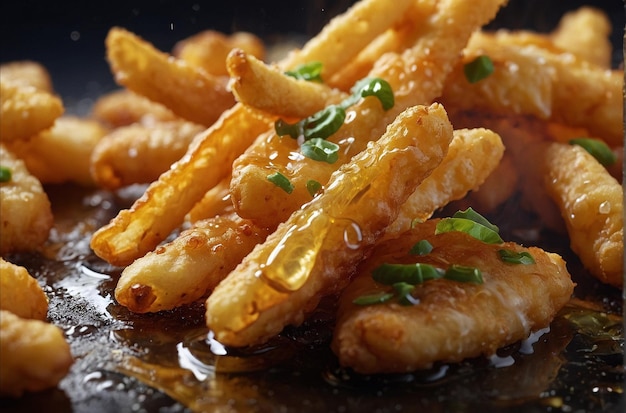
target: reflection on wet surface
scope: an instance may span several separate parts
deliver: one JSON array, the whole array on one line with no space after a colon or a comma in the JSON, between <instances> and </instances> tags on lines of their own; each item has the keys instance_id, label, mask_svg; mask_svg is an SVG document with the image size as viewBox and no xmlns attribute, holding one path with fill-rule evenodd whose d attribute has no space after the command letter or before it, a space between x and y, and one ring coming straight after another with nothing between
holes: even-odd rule
<instances>
[{"instance_id":1,"label":"reflection on wet surface","mask_svg":"<svg viewBox=\"0 0 626 413\"><path fill-rule=\"evenodd\" d=\"M577 283L576 296L548 328L534 334L526 340L502 349L494 357L469 360L458 364L438 365L429 370L409 374L362 376L340 367L329 348L334 300L326 300L311 318L300 327L288 327L280 336L261 346L243 349L233 349L222 346L205 327L203 302L160 314L133 314L113 300L113 292L121 269L110 266L93 255L89 248L89 235L133 199L110 194L63 187L49 188L57 223L48 246L42 254L10 256L11 261L25 266L45 285L50 301L50 320L64 329L77 362L58 388L15 401L1 400L2 407L11 412L36 410L90 412L151 411L288 412L382 412L423 410L431 412L502 411L546 412L557 411L617 411L624 389L622 300L620 291L597 283L586 274L560 237L547 237L527 223L498 222L498 217L491 218L510 239L539 245L564 256ZM541 234L540 242L520 239ZM507 209L502 216L515 216Z\"/></svg>"}]
</instances>

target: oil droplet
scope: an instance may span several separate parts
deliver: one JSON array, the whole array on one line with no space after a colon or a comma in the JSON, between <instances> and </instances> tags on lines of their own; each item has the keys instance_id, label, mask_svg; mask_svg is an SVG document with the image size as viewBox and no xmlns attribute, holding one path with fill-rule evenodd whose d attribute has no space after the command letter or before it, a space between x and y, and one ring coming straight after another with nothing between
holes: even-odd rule
<instances>
[{"instance_id":1,"label":"oil droplet","mask_svg":"<svg viewBox=\"0 0 626 413\"><path fill-rule=\"evenodd\" d=\"M609 214L611 210L611 203L608 201L604 201L599 205L598 212L601 214Z\"/></svg>"},{"instance_id":2,"label":"oil droplet","mask_svg":"<svg viewBox=\"0 0 626 413\"><path fill-rule=\"evenodd\" d=\"M350 249L355 250L359 248L363 240L363 235L360 227L354 220L348 220L344 228L343 236L345 245Z\"/></svg>"}]
</instances>

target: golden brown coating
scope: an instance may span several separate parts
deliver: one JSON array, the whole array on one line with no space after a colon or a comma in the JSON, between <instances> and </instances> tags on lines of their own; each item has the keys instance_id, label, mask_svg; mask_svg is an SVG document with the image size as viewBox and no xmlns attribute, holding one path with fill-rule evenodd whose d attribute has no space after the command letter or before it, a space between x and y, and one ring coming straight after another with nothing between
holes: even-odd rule
<instances>
[{"instance_id":1,"label":"golden brown coating","mask_svg":"<svg viewBox=\"0 0 626 413\"><path fill-rule=\"evenodd\" d=\"M39 90L53 94L54 90L49 72L43 65L37 62L28 60L13 61L0 64L0 79L5 82L9 82L19 86L31 86Z\"/></svg>"},{"instance_id":2,"label":"golden brown coating","mask_svg":"<svg viewBox=\"0 0 626 413\"><path fill-rule=\"evenodd\" d=\"M339 291L345 286L354 267L397 215L399 207L421 182L443 159L452 138L452 129L442 105L434 104L429 107L419 106L407 109L389 127L385 134L333 174L327 187L315 198L293 214L248 255L216 288L206 301L206 321L218 340L226 345L243 346L264 341L277 334L287 325L300 323L306 314L312 310L323 296Z\"/></svg>"},{"instance_id":3,"label":"golden brown coating","mask_svg":"<svg viewBox=\"0 0 626 413\"><path fill-rule=\"evenodd\" d=\"M0 165L10 171L12 177L9 181L0 183L0 254L4 255L11 252L26 251L34 251L46 241L50 230L54 222L49 199L38 179L29 173L23 162L6 149L4 145L0 144Z\"/></svg>"},{"instance_id":4,"label":"golden brown coating","mask_svg":"<svg viewBox=\"0 0 626 413\"><path fill-rule=\"evenodd\" d=\"M113 190L133 184L150 183L154 181L184 155L195 136L205 130L205 126L182 120L175 120L167 122L143 122L117 128L102 138L95 146L91 155L91 174L98 185L109 190Z\"/></svg>"},{"instance_id":5,"label":"golden brown coating","mask_svg":"<svg viewBox=\"0 0 626 413\"><path fill-rule=\"evenodd\" d=\"M29 274L26 268L8 262L0 257L0 309L9 311L22 318L35 319L45 321L47 317L48 307L48 300L46 295L36 279Z\"/></svg>"},{"instance_id":6,"label":"golden brown coating","mask_svg":"<svg viewBox=\"0 0 626 413\"><path fill-rule=\"evenodd\" d=\"M14 84L7 81L0 81L0 120L0 138L3 142L30 138L37 133L52 126L57 118L63 114L65 108L60 98L46 91L40 90L33 86Z\"/></svg>"},{"instance_id":7,"label":"golden brown coating","mask_svg":"<svg viewBox=\"0 0 626 413\"><path fill-rule=\"evenodd\" d=\"M162 104L152 101L143 96L126 89L119 89L101 96L97 99L92 107L91 116L109 127L114 128L125 126L138 122L142 122L148 119L152 121L171 121L181 119Z\"/></svg>"},{"instance_id":8,"label":"golden brown coating","mask_svg":"<svg viewBox=\"0 0 626 413\"><path fill-rule=\"evenodd\" d=\"M533 149L543 168L546 190L560 210L568 231L572 250L577 254L587 269L601 281L622 289L624 281L624 255L623 232L624 224L623 209L624 195L622 186L596 159L580 146L557 143L546 143Z\"/></svg>"},{"instance_id":9,"label":"golden brown coating","mask_svg":"<svg viewBox=\"0 0 626 413\"><path fill-rule=\"evenodd\" d=\"M0 395L5 396L19 397L25 392L35 392L56 386L69 370L73 362L69 346L65 339L63 332L59 327L46 322L21 318L7 310L0 310L0 375Z\"/></svg>"},{"instance_id":10,"label":"golden brown coating","mask_svg":"<svg viewBox=\"0 0 626 413\"><path fill-rule=\"evenodd\" d=\"M498 348L525 338L532 332L548 326L558 311L569 301L574 285L561 257L534 247L526 248L513 243L487 244L462 232L448 232L435 235L436 220L429 220L394 239L378 244L368 259L359 266L357 275L341 296L332 346L341 364L364 374L412 371L431 367L435 362L458 362L467 358L494 354ZM413 305L402 305L393 300L382 304L365 306L354 304L353 300L358 297L383 291L385 287L373 280L370 272L383 263L411 264L416 262L430 264L444 269L453 263L481 269L484 284L478 284L440 279L427 281L415 287L412 294L417 303ZM531 254L536 263L531 265L507 264L500 259L497 251L502 248ZM427 255L410 255L409 251L417 241L428 240L434 248Z\"/></svg>"}]
</instances>

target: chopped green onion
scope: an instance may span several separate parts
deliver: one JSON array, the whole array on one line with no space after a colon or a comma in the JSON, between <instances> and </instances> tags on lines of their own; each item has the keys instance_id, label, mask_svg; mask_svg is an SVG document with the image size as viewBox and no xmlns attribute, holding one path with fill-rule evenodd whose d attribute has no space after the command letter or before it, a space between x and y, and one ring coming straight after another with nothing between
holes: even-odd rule
<instances>
[{"instance_id":1,"label":"chopped green onion","mask_svg":"<svg viewBox=\"0 0 626 413\"><path fill-rule=\"evenodd\" d=\"M12 178L12 173L10 168L4 166L0 166L0 182L4 183L5 182L9 182Z\"/></svg>"},{"instance_id":2,"label":"chopped green onion","mask_svg":"<svg viewBox=\"0 0 626 413\"><path fill-rule=\"evenodd\" d=\"M360 296L353 300L353 303L357 305L368 305L381 304L386 302L393 298L395 294L388 292L380 292L382 293Z\"/></svg>"},{"instance_id":3,"label":"chopped green onion","mask_svg":"<svg viewBox=\"0 0 626 413\"><path fill-rule=\"evenodd\" d=\"M464 72L465 76L469 83L475 83L486 78L494 72L494 66L492 60L488 56L482 55L477 57L473 61L469 62L464 65Z\"/></svg>"},{"instance_id":4,"label":"chopped green onion","mask_svg":"<svg viewBox=\"0 0 626 413\"><path fill-rule=\"evenodd\" d=\"M432 251L433 247L431 243L429 241L425 240L421 240L415 244L410 250L409 253L412 255L420 255L420 256L429 254Z\"/></svg>"},{"instance_id":5,"label":"chopped green onion","mask_svg":"<svg viewBox=\"0 0 626 413\"><path fill-rule=\"evenodd\" d=\"M511 250L505 249L501 249L497 251L501 260L504 262L514 264L521 264L526 265L535 264L535 260L530 253L526 251L518 252Z\"/></svg>"},{"instance_id":6,"label":"chopped green onion","mask_svg":"<svg viewBox=\"0 0 626 413\"><path fill-rule=\"evenodd\" d=\"M461 282L466 282L478 284L482 284L483 282L482 273L478 268L459 265L451 265L445 272L444 278L454 281Z\"/></svg>"},{"instance_id":7,"label":"chopped green onion","mask_svg":"<svg viewBox=\"0 0 626 413\"><path fill-rule=\"evenodd\" d=\"M439 221L436 226L436 234L455 231L464 232L473 237L489 244L499 244L503 242L498 233L472 220L461 218L444 218Z\"/></svg>"},{"instance_id":8,"label":"chopped green onion","mask_svg":"<svg viewBox=\"0 0 626 413\"><path fill-rule=\"evenodd\" d=\"M280 136L288 135L297 140L301 135L305 141L315 138L319 138L326 139L337 131L343 124L346 114L344 109L337 105L331 105L314 114L294 124L290 124L279 118L275 123L275 131Z\"/></svg>"},{"instance_id":9,"label":"chopped green onion","mask_svg":"<svg viewBox=\"0 0 626 413\"><path fill-rule=\"evenodd\" d=\"M279 172L274 173L269 175L268 174L267 179L275 185L279 187L289 194L293 192L294 188L293 184L289 180L289 179Z\"/></svg>"},{"instance_id":10,"label":"chopped green onion","mask_svg":"<svg viewBox=\"0 0 626 413\"><path fill-rule=\"evenodd\" d=\"M306 182L306 186L307 190L312 197L316 195L320 190L322 187L321 183L315 180L310 179Z\"/></svg>"},{"instance_id":11,"label":"chopped green onion","mask_svg":"<svg viewBox=\"0 0 626 413\"><path fill-rule=\"evenodd\" d=\"M414 286L408 283L403 282L399 282L392 285L393 288L398 296L398 300L401 305L411 305L416 304L417 300L411 296Z\"/></svg>"},{"instance_id":12,"label":"chopped green onion","mask_svg":"<svg viewBox=\"0 0 626 413\"><path fill-rule=\"evenodd\" d=\"M497 233L499 233L499 228L477 212L470 207L463 211L459 211L455 212L452 216L454 218L462 218L469 219L488 228Z\"/></svg>"},{"instance_id":13,"label":"chopped green onion","mask_svg":"<svg viewBox=\"0 0 626 413\"><path fill-rule=\"evenodd\" d=\"M569 143L573 145L578 145L582 147L604 166L609 166L615 163L617 159L616 155L613 153L606 143L599 139L587 138L577 138L569 140Z\"/></svg>"},{"instance_id":14,"label":"chopped green onion","mask_svg":"<svg viewBox=\"0 0 626 413\"><path fill-rule=\"evenodd\" d=\"M338 155L340 147L336 144L321 138L314 138L304 142L301 146L300 150L304 156L317 161L322 161L331 164L335 163L338 159Z\"/></svg>"},{"instance_id":15,"label":"chopped green onion","mask_svg":"<svg viewBox=\"0 0 626 413\"><path fill-rule=\"evenodd\" d=\"M389 83L383 79L379 78L364 78L356 83L351 90L352 94L351 98L346 99L342 104L348 104L348 106L354 103L352 99L357 100L362 97L373 96L377 98L381 103L384 110L388 110L394 106L395 102L393 91Z\"/></svg>"},{"instance_id":16,"label":"chopped green onion","mask_svg":"<svg viewBox=\"0 0 626 413\"><path fill-rule=\"evenodd\" d=\"M375 281L384 285L392 285L396 283L403 282L413 285L421 284L425 281L443 277L444 271L431 265L422 263L406 264L396 264L384 263L372 271L372 276Z\"/></svg>"},{"instance_id":17,"label":"chopped green onion","mask_svg":"<svg viewBox=\"0 0 626 413\"><path fill-rule=\"evenodd\" d=\"M294 70L286 71L285 74L300 80L319 82L321 83L323 81L321 77L322 68L323 66L321 62L316 61L298 65Z\"/></svg>"}]
</instances>

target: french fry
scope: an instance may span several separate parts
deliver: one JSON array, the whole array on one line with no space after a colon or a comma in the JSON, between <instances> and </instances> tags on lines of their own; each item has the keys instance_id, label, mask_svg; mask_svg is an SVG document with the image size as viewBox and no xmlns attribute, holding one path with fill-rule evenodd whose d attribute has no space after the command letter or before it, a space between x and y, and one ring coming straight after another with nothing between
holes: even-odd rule
<instances>
[{"instance_id":1,"label":"french fry","mask_svg":"<svg viewBox=\"0 0 626 413\"><path fill-rule=\"evenodd\" d=\"M411 228L415 221L423 221L431 217L435 211L452 201L464 197L467 192L480 186L498 165L505 149L499 137L495 132L484 129L464 129L454 131L454 137L445 158L408 198L402 205L397 218L386 230L386 237L394 236Z\"/></svg>"},{"instance_id":2,"label":"french fry","mask_svg":"<svg viewBox=\"0 0 626 413\"><path fill-rule=\"evenodd\" d=\"M150 44L129 31L114 27L109 32L106 39L107 58L118 83L137 93L162 104L181 117L190 121L209 126L217 120L223 111L231 107L235 103L232 94L226 89L226 79L210 75L203 70L190 65L179 59L172 58L156 49Z\"/></svg>"},{"instance_id":3,"label":"french fry","mask_svg":"<svg viewBox=\"0 0 626 413\"><path fill-rule=\"evenodd\" d=\"M511 156L505 152L499 164L495 169L478 188L469 193L467 197L467 207L471 206L482 214L492 213L507 200L511 198L518 190L519 175L515 167Z\"/></svg>"},{"instance_id":4,"label":"french fry","mask_svg":"<svg viewBox=\"0 0 626 413\"><path fill-rule=\"evenodd\" d=\"M90 172L90 159L92 152L98 143L109 131L102 124L95 120L66 115L58 118L52 127L39 133L26 141L16 141L7 143L7 147L17 156L23 160L28 170L44 184L55 184L71 182L88 187L95 185ZM72 158L72 162L67 161Z\"/></svg>"},{"instance_id":5,"label":"french fry","mask_svg":"<svg viewBox=\"0 0 626 413\"><path fill-rule=\"evenodd\" d=\"M115 296L117 301L131 310L138 313L154 312L170 309L196 301L206 296L256 245L264 240L270 231L247 220L243 220L231 214L198 221L189 229L180 234L175 240L162 246L138 259L124 269L116 287Z\"/></svg>"},{"instance_id":6,"label":"french fry","mask_svg":"<svg viewBox=\"0 0 626 413\"><path fill-rule=\"evenodd\" d=\"M265 47L263 43L256 35L245 32L236 32L228 36L222 33L212 30L205 30L180 41L174 47L172 53L174 56L183 60L189 64L203 69L208 73L215 76L228 76L228 72L226 66L226 59L231 50L236 48L242 50L258 59L263 60L265 57Z\"/></svg>"},{"instance_id":7,"label":"french fry","mask_svg":"<svg viewBox=\"0 0 626 413\"><path fill-rule=\"evenodd\" d=\"M96 101L92 107L91 116L111 128L125 126L139 122L145 122L149 119L155 122L162 121L166 122L171 121L180 120L180 117L171 112L168 108L141 95L135 93L127 89L119 89L101 96Z\"/></svg>"},{"instance_id":8,"label":"french fry","mask_svg":"<svg viewBox=\"0 0 626 413\"><path fill-rule=\"evenodd\" d=\"M189 212L187 219L192 223L201 220L225 214L232 213L234 210L230 197L230 183L231 177L230 175L206 192L203 197Z\"/></svg>"},{"instance_id":9,"label":"french fry","mask_svg":"<svg viewBox=\"0 0 626 413\"><path fill-rule=\"evenodd\" d=\"M33 86L22 86L1 80L0 85L0 120L0 139L4 142L27 139L40 132L52 126L57 118L63 114L65 108L60 98L46 91L39 90Z\"/></svg>"},{"instance_id":10,"label":"french fry","mask_svg":"<svg viewBox=\"0 0 626 413\"><path fill-rule=\"evenodd\" d=\"M91 154L91 174L96 183L101 187L112 190L133 184L150 183L154 181L174 163L180 159L186 152L194 137L205 130L205 126L182 120L175 120L170 122L142 123L136 123L115 129L101 139L95 146Z\"/></svg>"},{"instance_id":11,"label":"french fry","mask_svg":"<svg viewBox=\"0 0 626 413\"><path fill-rule=\"evenodd\" d=\"M300 118L308 116L322 109L329 104L339 102L347 96L343 93L320 83L300 80L287 76L276 68L267 66L253 56L246 54L242 49L233 49L227 59L227 67L231 77L229 85L237 100L247 105L274 115L290 118Z\"/></svg>"},{"instance_id":12,"label":"french fry","mask_svg":"<svg viewBox=\"0 0 626 413\"><path fill-rule=\"evenodd\" d=\"M543 166L544 182L547 192L558 206L565 221L570 238L571 248L579 257L586 268L599 280L619 288L623 288L624 264L623 225L623 191L621 186L594 157L579 146L556 143L546 143L533 148L533 153Z\"/></svg>"},{"instance_id":13,"label":"french fry","mask_svg":"<svg viewBox=\"0 0 626 413\"><path fill-rule=\"evenodd\" d=\"M322 296L338 291L346 285L353 267L382 234L385 228L395 217L400 206L415 188L443 159L452 138L452 129L442 105L435 104L429 107L420 106L407 109L388 129L384 135L332 175L329 184L321 194L293 214L248 255L216 288L206 301L206 321L219 341L228 345L243 346L263 341L280 332L285 325L301 323L307 312L312 310Z\"/></svg>"},{"instance_id":14,"label":"french fry","mask_svg":"<svg viewBox=\"0 0 626 413\"><path fill-rule=\"evenodd\" d=\"M48 239L49 232L54 222L49 199L39 180L29 173L25 166L24 162L8 151L4 145L0 144L0 165L11 173L10 180L0 183L0 217L2 232L0 239L0 255L4 255L12 252L35 251Z\"/></svg>"},{"instance_id":15,"label":"french fry","mask_svg":"<svg viewBox=\"0 0 626 413\"><path fill-rule=\"evenodd\" d=\"M269 120L265 117L251 113L240 105L236 105L228 111L212 126L196 139L185 155L148 187L142 197L134 203L130 209L123 210L107 224L93 234L90 245L96 254L111 264L121 266L127 265L152 250L176 228L182 224L186 215L208 190L215 186L229 174L232 162L251 142L259 134L269 128Z\"/></svg>"}]
</instances>

